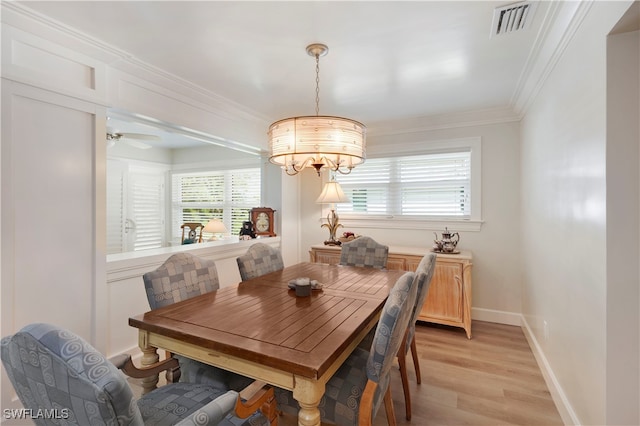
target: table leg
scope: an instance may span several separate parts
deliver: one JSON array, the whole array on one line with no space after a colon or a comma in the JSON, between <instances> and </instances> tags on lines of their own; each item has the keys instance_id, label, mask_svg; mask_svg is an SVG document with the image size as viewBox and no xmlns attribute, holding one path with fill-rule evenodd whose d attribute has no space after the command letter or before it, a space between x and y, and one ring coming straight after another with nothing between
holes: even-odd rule
<instances>
[{"instance_id":1,"label":"table leg","mask_svg":"<svg viewBox=\"0 0 640 426\"><path fill-rule=\"evenodd\" d=\"M139 346L143 353L141 363L143 367L155 364L159 361L159 356L157 352L157 348L153 347L148 344L146 332L140 331L139 336ZM141 380L142 390L143 395L155 390L159 381L159 375L157 374L146 377Z\"/></svg>"},{"instance_id":2,"label":"table leg","mask_svg":"<svg viewBox=\"0 0 640 426\"><path fill-rule=\"evenodd\" d=\"M298 415L298 425L303 426L319 426L321 423L320 412L318 408L319 403L325 391L325 384L319 381L296 376L293 392L293 397L298 401L300 408Z\"/></svg>"}]
</instances>

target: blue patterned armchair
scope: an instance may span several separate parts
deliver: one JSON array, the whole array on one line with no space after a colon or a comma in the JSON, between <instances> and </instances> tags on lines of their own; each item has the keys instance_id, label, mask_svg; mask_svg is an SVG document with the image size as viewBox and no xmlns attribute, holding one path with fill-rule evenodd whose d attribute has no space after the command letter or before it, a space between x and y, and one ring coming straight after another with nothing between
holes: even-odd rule
<instances>
[{"instance_id":1,"label":"blue patterned armchair","mask_svg":"<svg viewBox=\"0 0 640 426\"><path fill-rule=\"evenodd\" d=\"M381 269L386 268L389 247L378 243L370 237L363 236L342 244L341 251L340 264L348 266L371 267Z\"/></svg>"},{"instance_id":2,"label":"blue patterned armchair","mask_svg":"<svg viewBox=\"0 0 640 426\"><path fill-rule=\"evenodd\" d=\"M0 355L8 376L23 406L35 413L48 413L33 420L40 425L68 424L89 425L103 424L108 425L201 425L269 425L269 419L254 409L269 399L273 400L272 389L261 395L258 402L251 401L253 410L245 421L232 414L240 404L237 392L201 384L177 383L166 385L143 396L136 401L124 375L100 353L80 337L69 331L47 324L33 324L25 327L14 335L3 338L0 344ZM127 355L123 364L131 364Z\"/></svg>"},{"instance_id":3,"label":"blue patterned armchair","mask_svg":"<svg viewBox=\"0 0 640 426\"><path fill-rule=\"evenodd\" d=\"M236 258L242 282L250 279L258 277L268 273L280 270L284 268L282 256L280 251L264 243L255 243L249 248L245 254Z\"/></svg>"},{"instance_id":4,"label":"blue patterned armchair","mask_svg":"<svg viewBox=\"0 0 640 426\"><path fill-rule=\"evenodd\" d=\"M411 351L417 382L419 385L421 382L421 375L419 365L419 360L415 340L416 322L427 296L435 269L436 257L436 253L428 253L423 257L416 270L415 280L418 294L406 332L398 354L398 359L405 401L406 419L411 421L411 400L407 372L406 355Z\"/></svg>"},{"instance_id":5,"label":"blue patterned armchair","mask_svg":"<svg viewBox=\"0 0 640 426\"><path fill-rule=\"evenodd\" d=\"M215 261L200 258L189 253L179 253L171 256L158 268L143 275L147 298L151 309L159 308L219 289L219 281ZM210 384L216 386L224 386L234 390L243 389L251 383L252 379L178 355L174 355L178 360L180 368L171 374L179 375L179 382ZM168 374L169 380L174 382L175 378Z\"/></svg>"},{"instance_id":6,"label":"blue patterned armchair","mask_svg":"<svg viewBox=\"0 0 640 426\"><path fill-rule=\"evenodd\" d=\"M322 423L332 423L343 426L364 425L371 425L383 401L385 406L388 423L395 426L395 418L390 387L390 371L401 344L416 301L417 293L413 272L406 272L395 284L383 308L369 352L358 346L328 382L323 396L319 404ZM276 399L280 410L291 415L297 415L299 407L291 392L276 388Z\"/></svg>"}]
</instances>

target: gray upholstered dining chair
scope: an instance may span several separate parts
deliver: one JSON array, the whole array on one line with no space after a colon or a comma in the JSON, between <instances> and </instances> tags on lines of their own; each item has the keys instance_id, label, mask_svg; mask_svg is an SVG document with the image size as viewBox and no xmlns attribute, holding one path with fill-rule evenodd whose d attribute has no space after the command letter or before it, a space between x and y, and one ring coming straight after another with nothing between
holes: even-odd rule
<instances>
[{"instance_id":1,"label":"gray upholstered dining chair","mask_svg":"<svg viewBox=\"0 0 640 426\"><path fill-rule=\"evenodd\" d=\"M417 290L417 296L415 305L402 343L398 353L398 360L403 388L405 403L406 419L411 421L411 398L407 372L406 355L411 351L416 377L417 383L421 385L421 376L417 351L415 340L416 324L418 316L425 302L428 293L435 268L436 260L436 253L427 253L421 260L415 272L415 278Z\"/></svg>"},{"instance_id":2,"label":"gray upholstered dining chair","mask_svg":"<svg viewBox=\"0 0 640 426\"><path fill-rule=\"evenodd\" d=\"M185 252L172 255L158 268L143 275L143 280L149 305L153 310L219 289L219 281L215 261L200 258L189 253ZM227 386L234 390L244 389L252 380L243 376L220 369L180 355L174 355L179 363L179 378L180 382L211 384L218 386ZM171 382L176 379L170 377Z\"/></svg>"},{"instance_id":3,"label":"gray upholstered dining chair","mask_svg":"<svg viewBox=\"0 0 640 426\"><path fill-rule=\"evenodd\" d=\"M0 355L8 376L23 406L35 413L44 412L48 414L33 420L40 425L78 424L83 425L107 424L112 425L194 425L198 424L243 425L269 425L271 421L258 410L266 401L274 408L267 413L277 422L272 388L262 390L262 394L244 404L239 399L237 392L202 384L178 383L168 384L152 391L136 400L123 374L99 352L80 337L69 331L49 324L29 324L13 335L3 338L0 344ZM132 364L129 356L119 357L119 363L131 370ZM235 416L234 412L243 412L249 417L244 420ZM162 363L169 364L176 361L170 358ZM146 371L134 368L142 375ZM156 373L162 366L151 369Z\"/></svg>"},{"instance_id":4,"label":"gray upholstered dining chair","mask_svg":"<svg viewBox=\"0 0 640 426\"><path fill-rule=\"evenodd\" d=\"M284 265L280 250L263 243L256 243L251 245L245 254L238 257L237 262L242 281L244 281L261 276L268 273L283 269Z\"/></svg>"},{"instance_id":5,"label":"gray upholstered dining chair","mask_svg":"<svg viewBox=\"0 0 640 426\"><path fill-rule=\"evenodd\" d=\"M340 264L349 266L370 267L381 269L386 268L389 248L385 245L380 244L371 238L366 236L362 236L350 241L342 244L341 249Z\"/></svg>"},{"instance_id":6,"label":"gray upholstered dining chair","mask_svg":"<svg viewBox=\"0 0 640 426\"><path fill-rule=\"evenodd\" d=\"M384 401L388 424L392 425L396 424L390 387L390 371L405 334L414 307L417 294L413 272L407 272L398 279L385 302L370 351L357 347L327 383L325 393L318 406L322 422L332 423L343 426L350 425L371 425L382 402ZM291 392L276 388L275 390L278 409L288 414L297 415L299 406L292 396Z\"/></svg>"}]
</instances>

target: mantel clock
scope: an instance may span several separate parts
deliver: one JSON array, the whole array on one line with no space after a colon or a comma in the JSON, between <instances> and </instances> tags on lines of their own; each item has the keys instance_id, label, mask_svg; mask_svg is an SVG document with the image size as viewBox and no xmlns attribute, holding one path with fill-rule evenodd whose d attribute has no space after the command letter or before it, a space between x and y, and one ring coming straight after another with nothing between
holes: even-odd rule
<instances>
[{"instance_id":1,"label":"mantel clock","mask_svg":"<svg viewBox=\"0 0 640 426\"><path fill-rule=\"evenodd\" d=\"M274 214L275 210L265 207L251 209L250 216L257 236L264 236L275 237L276 235L274 231Z\"/></svg>"}]
</instances>

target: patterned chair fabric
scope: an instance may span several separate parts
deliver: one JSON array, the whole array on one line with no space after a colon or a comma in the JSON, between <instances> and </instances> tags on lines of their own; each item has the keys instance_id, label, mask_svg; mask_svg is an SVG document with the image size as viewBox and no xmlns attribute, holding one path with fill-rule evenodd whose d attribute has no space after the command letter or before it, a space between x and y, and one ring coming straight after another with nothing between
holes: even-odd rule
<instances>
[{"instance_id":1,"label":"patterned chair fabric","mask_svg":"<svg viewBox=\"0 0 640 426\"><path fill-rule=\"evenodd\" d=\"M411 351L418 385L421 383L419 360L415 340L416 323L421 310L425 302L435 269L436 257L436 253L427 253L421 260L416 270L415 281L414 285L417 287L417 297L401 348L398 353L398 358L405 401L406 419L411 421L411 403L410 390L408 381L406 361L406 355Z\"/></svg>"},{"instance_id":2,"label":"patterned chair fabric","mask_svg":"<svg viewBox=\"0 0 640 426\"><path fill-rule=\"evenodd\" d=\"M332 423L344 426L362 424L360 418L367 410L371 410L371 419L375 418L377 412L386 393L390 391L390 372L395 357L401 345L416 300L417 294L413 272L406 272L394 285L385 304L369 351L357 347L326 385L325 393L319 404L322 423ZM291 392L276 388L276 397L279 409L288 414L297 415L299 407ZM376 384L375 393L370 406L361 406L363 394L366 386L372 383ZM390 424L395 424L394 412L386 412Z\"/></svg>"},{"instance_id":3,"label":"patterned chair fabric","mask_svg":"<svg viewBox=\"0 0 640 426\"><path fill-rule=\"evenodd\" d=\"M150 308L155 309L219 289L219 281L216 267L213 261L199 258L189 253L179 253L171 256L159 267L155 270L144 274L143 279Z\"/></svg>"},{"instance_id":4,"label":"patterned chair fabric","mask_svg":"<svg viewBox=\"0 0 640 426\"><path fill-rule=\"evenodd\" d=\"M245 254L237 258L237 262L242 281L244 281L264 275L268 273L280 270L284 268L284 264L280 250L274 248L264 243L255 243L249 248Z\"/></svg>"},{"instance_id":5,"label":"patterned chair fabric","mask_svg":"<svg viewBox=\"0 0 640 426\"><path fill-rule=\"evenodd\" d=\"M342 244L340 261L340 265L366 267L371 267L381 269L386 267L389 247L378 243L370 237L363 236Z\"/></svg>"},{"instance_id":6,"label":"patterned chair fabric","mask_svg":"<svg viewBox=\"0 0 640 426\"><path fill-rule=\"evenodd\" d=\"M159 267L155 270L144 274L143 279L149 304L152 310L159 308L219 289L219 281L215 261L200 258L189 253L179 253L171 256ZM251 379L178 355L174 355L178 360L180 367L180 382L204 384L227 387L234 390L241 390L253 381Z\"/></svg>"},{"instance_id":7,"label":"patterned chair fabric","mask_svg":"<svg viewBox=\"0 0 640 426\"><path fill-rule=\"evenodd\" d=\"M206 385L179 383L166 385L147 394L136 401L124 375L101 354L83 339L69 331L47 324L33 324L25 327L14 335L3 338L0 344L0 355L8 376L23 406L35 412L47 410L47 414L33 420L39 425L69 424L88 425L104 424L113 425L140 425L147 424L168 425L179 424L183 425L208 424L237 425L270 424L259 411L244 421L228 413L233 412L238 393Z\"/></svg>"},{"instance_id":8,"label":"patterned chair fabric","mask_svg":"<svg viewBox=\"0 0 640 426\"><path fill-rule=\"evenodd\" d=\"M436 258L436 253L427 253L422 259L415 271L418 284L418 294L415 306L409 323L405 352L409 351L411 342L414 338L415 334L417 318L426 299L433 275L435 270Z\"/></svg>"}]
</instances>

